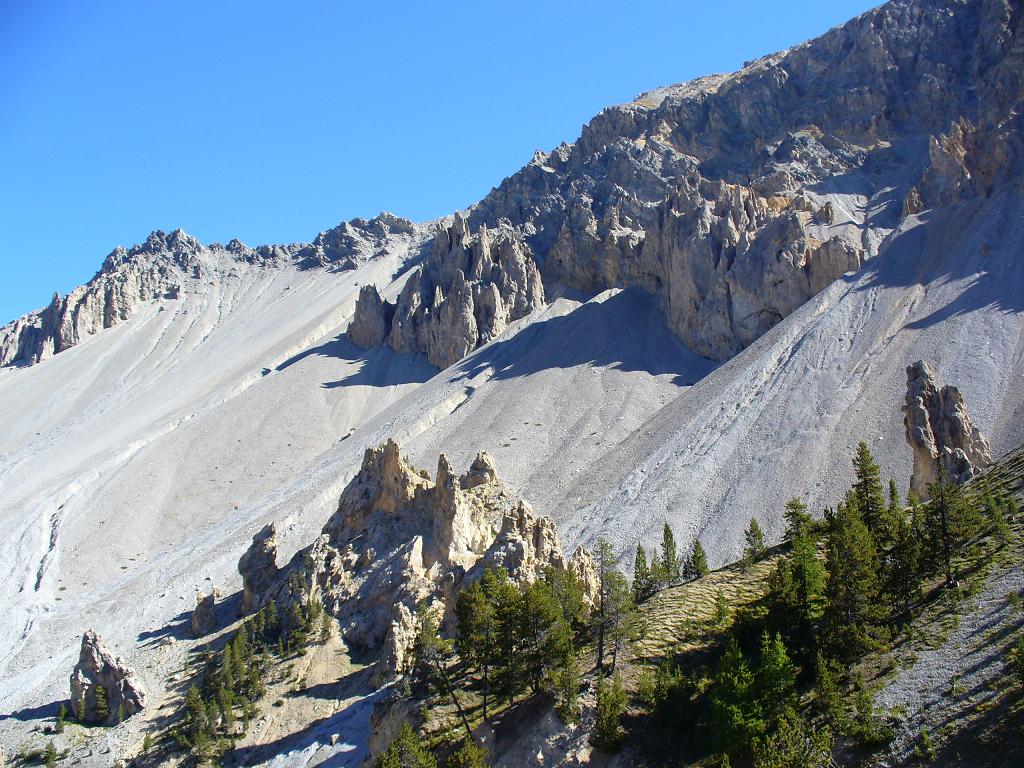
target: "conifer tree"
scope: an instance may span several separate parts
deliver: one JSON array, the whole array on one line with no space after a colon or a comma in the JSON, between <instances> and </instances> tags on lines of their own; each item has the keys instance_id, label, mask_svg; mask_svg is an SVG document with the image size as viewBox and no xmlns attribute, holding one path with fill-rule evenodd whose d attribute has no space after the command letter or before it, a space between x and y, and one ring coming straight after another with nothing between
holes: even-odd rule
<instances>
[{"instance_id":1,"label":"conifer tree","mask_svg":"<svg viewBox=\"0 0 1024 768\"><path fill-rule=\"evenodd\" d=\"M445 763L445 768L488 768L488 751L471 738L465 737L460 743L459 747L448 757Z\"/></svg>"},{"instance_id":2,"label":"conifer tree","mask_svg":"<svg viewBox=\"0 0 1024 768\"><path fill-rule=\"evenodd\" d=\"M858 443L856 454L853 461L856 478L854 489L856 502L863 522L873 536L877 536L883 523L886 508L881 481L880 468L877 464L866 443L862 441Z\"/></svg>"},{"instance_id":3,"label":"conifer tree","mask_svg":"<svg viewBox=\"0 0 1024 768\"><path fill-rule=\"evenodd\" d=\"M574 654L572 632L551 586L542 579L529 584L524 590L522 600L521 650L526 677L534 693L539 693L546 684L551 684L554 671L566 665L566 659Z\"/></svg>"},{"instance_id":4,"label":"conifer tree","mask_svg":"<svg viewBox=\"0 0 1024 768\"><path fill-rule=\"evenodd\" d=\"M892 547L886 558L886 592L890 598L892 617L908 615L912 605L920 596L920 543L912 523L901 513L893 518L892 526L893 538Z\"/></svg>"},{"instance_id":5,"label":"conifer tree","mask_svg":"<svg viewBox=\"0 0 1024 768\"><path fill-rule=\"evenodd\" d=\"M632 606L630 591L624 577L617 567L613 551L609 542L599 537L594 557L597 568L598 584L598 602L592 617L592 622L597 642L597 668L603 672L607 652L610 648L613 653L613 667L619 650L627 639Z\"/></svg>"},{"instance_id":6,"label":"conifer tree","mask_svg":"<svg viewBox=\"0 0 1024 768\"><path fill-rule=\"evenodd\" d=\"M461 591L456 604L456 613L459 628L457 642L460 656L480 673L482 686L482 708L484 720L488 720L488 704L491 685L491 670L497 658L499 623L491 596L498 578L493 569L487 568L480 579Z\"/></svg>"},{"instance_id":7,"label":"conifer tree","mask_svg":"<svg viewBox=\"0 0 1024 768\"><path fill-rule=\"evenodd\" d=\"M58 754L54 743L51 739L44 748L43 755L44 765L48 768L54 768L57 764Z\"/></svg>"},{"instance_id":8,"label":"conifer tree","mask_svg":"<svg viewBox=\"0 0 1024 768\"><path fill-rule=\"evenodd\" d=\"M940 468L938 481L928 486L931 499L926 507L925 524L929 531L929 538L932 544L932 557L944 571L947 587L956 583L953 567L953 559L960 551L968 539L976 533L979 521L977 511L973 499L967 497L959 485L949 481L943 468Z\"/></svg>"},{"instance_id":9,"label":"conifer tree","mask_svg":"<svg viewBox=\"0 0 1024 768\"><path fill-rule=\"evenodd\" d=\"M397 737L377 759L374 768L438 768L437 760L421 742L418 735L406 721L402 726Z\"/></svg>"},{"instance_id":10,"label":"conifer tree","mask_svg":"<svg viewBox=\"0 0 1024 768\"><path fill-rule=\"evenodd\" d=\"M610 681L602 674L598 675L594 730L591 736L591 742L599 749L606 752L613 752L618 749L624 736L621 721L627 705L627 697L622 685L620 675L616 672Z\"/></svg>"},{"instance_id":11,"label":"conifer tree","mask_svg":"<svg viewBox=\"0 0 1024 768\"><path fill-rule=\"evenodd\" d=\"M761 636L760 659L756 677L757 691L760 701L760 708L766 720L772 720L779 716L783 709L795 703L796 693L796 669L789 656L779 633L772 636L765 630Z\"/></svg>"},{"instance_id":12,"label":"conifer tree","mask_svg":"<svg viewBox=\"0 0 1024 768\"><path fill-rule=\"evenodd\" d=\"M553 594L560 605L563 615L573 629L578 629L584 625L585 613L582 588L579 578L573 573L567 569L549 565L544 572L544 580L551 588Z\"/></svg>"},{"instance_id":13,"label":"conifer tree","mask_svg":"<svg viewBox=\"0 0 1024 768\"><path fill-rule=\"evenodd\" d=\"M665 522L663 529L663 538L661 548L661 554L657 571L658 579L665 585L673 585L680 580L681 565L674 538L674 534L669 524Z\"/></svg>"},{"instance_id":14,"label":"conifer tree","mask_svg":"<svg viewBox=\"0 0 1024 768\"><path fill-rule=\"evenodd\" d=\"M638 604L643 603L655 593L656 587L654 576L648 565L645 551L642 545L638 544L634 564L634 575L632 588L634 602Z\"/></svg>"},{"instance_id":15,"label":"conifer tree","mask_svg":"<svg viewBox=\"0 0 1024 768\"><path fill-rule=\"evenodd\" d=\"M451 644L440 637L438 613L425 601L417 605L417 630L413 648L413 659L412 680L424 699L436 691L450 698L456 708L466 732L467 737L472 737L472 730L448 673L448 663L452 655Z\"/></svg>"},{"instance_id":16,"label":"conifer tree","mask_svg":"<svg viewBox=\"0 0 1024 768\"><path fill-rule=\"evenodd\" d=\"M696 539L693 548L687 562L687 570L692 579L701 578L709 572L709 568L706 554L699 539Z\"/></svg>"},{"instance_id":17,"label":"conifer tree","mask_svg":"<svg viewBox=\"0 0 1024 768\"><path fill-rule=\"evenodd\" d=\"M830 639L838 654L849 660L871 646L870 624L878 618L877 599L879 592L879 562L873 539L862 519L856 495L851 491L832 517L828 537L826 597L828 605L828 623Z\"/></svg>"},{"instance_id":18,"label":"conifer tree","mask_svg":"<svg viewBox=\"0 0 1024 768\"><path fill-rule=\"evenodd\" d=\"M762 558L765 552L765 542L763 532L756 518L751 518L750 523L745 532L745 547L743 555L743 564L748 567Z\"/></svg>"},{"instance_id":19,"label":"conifer tree","mask_svg":"<svg viewBox=\"0 0 1024 768\"><path fill-rule=\"evenodd\" d=\"M492 673L495 693L504 697L510 705L522 688L524 679L523 670L523 658L520 650L521 631L523 620L523 596L515 584L511 582L504 570L499 570L493 589L489 596L493 603L498 626L497 643L497 655Z\"/></svg>"},{"instance_id":20,"label":"conifer tree","mask_svg":"<svg viewBox=\"0 0 1024 768\"><path fill-rule=\"evenodd\" d=\"M829 728L814 728L808 725L792 706L787 706L784 710L776 726L764 738L758 739L755 748L754 768L821 768L832 764L833 740Z\"/></svg>"},{"instance_id":21,"label":"conifer tree","mask_svg":"<svg viewBox=\"0 0 1024 768\"><path fill-rule=\"evenodd\" d=\"M710 700L713 731L720 750L726 752L751 744L753 740L764 732L764 722L756 690L754 674L734 637L730 642L716 669Z\"/></svg>"},{"instance_id":22,"label":"conifer tree","mask_svg":"<svg viewBox=\"0 0 1024 768\"><path fill-rule=\"evenodd\" d=\"M95 685L94 692L94 700L93 719L97 722L105 722L109 719L110 715L107 692L103 684Z\"/></svg>"},{"instance_id":23,"label":"conifer tree","mask_svg":"<svg viewBox=\"0 0 1024 768\"><path fill-rule=\"evenodd\" d=\"M807 512L808 506L798 497L793 497L785 504L784 511L784 516L787 524L785 536L785 540L791 541L802 533L807 534L814 519Z\"/></svg>"},{"instance_id":24,"label":"conifer tree","mask_svg":"<svg viewBox=\"0 0 1024 768\"><path fill-rule=\"evenodd\" d=\"M57 734L62 733L65 729L67 714L67 709L64 703L62 701L59 707L54 729Z\"/></svg>"}]
</instances>

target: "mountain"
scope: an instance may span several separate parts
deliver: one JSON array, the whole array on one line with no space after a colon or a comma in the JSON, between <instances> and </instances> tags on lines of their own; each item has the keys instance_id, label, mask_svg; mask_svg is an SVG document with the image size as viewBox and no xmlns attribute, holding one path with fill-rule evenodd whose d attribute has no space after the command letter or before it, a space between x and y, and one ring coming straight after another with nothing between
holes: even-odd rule
<instances>
[{"instance_id":1,"label":"mountain","mask_svg":"<svg viewBox=\"0 0 1024 768\"><path fill-rule=\"evenodd\" d=\"M187 657L189 615L198 592L241 590L236 563L255 533L273 521L286 557L313 542L368 449L394 438L420 467L444 455L463 468L482 450L493 456L506 485L556 522L567 550L606 535L627 563L637 542L655 543L667 519L684 549L699 537L714 566L737 558L748 520L757 516L770 541L782 535L782 503L796 494L820 511L852 477L851 449L862 438L905 489L913 462L900 417L908 364L921 359L961 392L996 457L1024 442L1024 261L1021 3L1004 0L894 0L806 44L750 63L738 72L658 89L596 115L576 142L538 155L471 209L422 226L388 215L345 223L304 245L203 245L179 230L109 255L94 280L0 330L0 602L6 618L0 633L0 738L14 745L65 696L81 633L93 628L135 667L159 705L173 696L166 683ZM120 751L139 733L134 720L108 739Z\"/></svg>"}]
</instances>

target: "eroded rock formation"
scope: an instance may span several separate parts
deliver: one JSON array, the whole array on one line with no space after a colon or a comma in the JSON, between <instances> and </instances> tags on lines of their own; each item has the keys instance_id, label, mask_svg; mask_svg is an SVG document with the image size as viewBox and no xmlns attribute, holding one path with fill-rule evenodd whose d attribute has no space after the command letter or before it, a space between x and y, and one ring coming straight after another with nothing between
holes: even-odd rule
<instances>
[{"instance_id":1,"label":"eroded rock formation","mask_svg":"<svg viewBox=\"0 0 1024 768\"><path fill-rule=\"evenodd\" d=\"M375 288L366 285L361 291L349 330L349 339L359 346L368 347L386 344L398 352L422 352L434 366L446 367L495 337L510 323L544 304L544 290L540 275L529 248L515 231L505 223L490 231L486 225L471 233L465 217L458 213L451 224L439 227L427 262L410 276L395 304L382 300Z\"/></svg>"},{"instance_id":2,"label":"eroded rock formation","mask_svg":"<svg viewBox=\"0 0 1024 768\"><path fill-rule=\"evenodd\" d=\"M219 592L214 588L209 595L200 592L197 596L197 603L192 612L190 624L193 637L200 638L212 632L216 627L216 603L219 597Z\"/></svg>"},{"instance_id":3,"label":"eroded rock formation","mask_svg":"<svg viewBox=\"0 0 1024 768\"><path fill-rule=\"evenodd\" d=\"M440 456L434 481L403 458L394 440L383 445L366 451L360 471L343 491L338 508L314 543L297 554L268 585L251 595L247 611L276 600L280 616L287 616L290 603L318 599L337 620L346 642L368 648L381 648L381 670L385 677L403 669L415 635L416 608L423 600L434 604L449 614L459 589L489 565L505 568L513 579L523 584L541 576L546 566L572 567L586 576L584 587L588 604L593 604L596 588L592 562L587 569L582 554L566 561L552 520L537 516L526 502L512 495L498 478L487 455L478 456L469 472L459 481L445 455Z\"/></svg>"},{"instance_id":4,"label":"eroded rock formation","mask_svg":"<svg viewBox=\"0 0 1024 768\"><path fill-rule=\"evenodd\" d=\"M115 657L91 629L83 634L79 660L70 676L71 705L75 717L84 722L114 724L139 712L145 707L147 693L142 683L122 659ZM103 693L97 694L102 687Z\"/></svg>"},{"instance_id":5,"label":"eroded rock formation","mask_svg":"<svg viewBox=\"0 0 1024 768\"><path fill-rule=\"evenodd\" d=\"M251 545L239 560L238 570L243 580L243 592L239 610L242 615L252 611L259 597L273 582L279 571L276 563L277 549L276 528L274 523L269 523L253 537Z\"/></svg>"},{"instance_id":6,"label":"eroded rock formation","mask_svg":"<svg viewBox=\"0 0 1024 768\"><path fill-rule=\"evenodd\" d=\"M914 462L909 491L920 501L929 498L928 486L938 480L941 472L952 482L962 483L970 479L980 470L992 462L988 443L969 416L963 396L957 388L949 385L939 388L935 375L925 361L918 361L907 368L907 391L903 408L906 439L914 453Z\"/></svg>"}]
</instances>

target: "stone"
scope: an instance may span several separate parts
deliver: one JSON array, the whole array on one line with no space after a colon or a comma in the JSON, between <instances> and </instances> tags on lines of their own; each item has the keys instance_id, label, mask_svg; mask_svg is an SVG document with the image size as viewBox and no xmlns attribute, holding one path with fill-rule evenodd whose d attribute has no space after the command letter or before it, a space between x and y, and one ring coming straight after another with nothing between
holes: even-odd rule
<instances>
[{"instance_id":1,"label":"stone","mask_svg":"<svg viewBox=\"0 0 1024 768\"><path fill-rule=\"evenodd\" d=\"M371 285L362 285L357 301L360 311L355 313L347 331L350 341L360 347L369 348L381 346L384 342L390 329L395 309L394 305L382 300L375 286Z\"/></svg>"},{"instance_id":2,"label":"stone","mask_svg":"<svg viewBox=\"0 0 1024 768\"><path fill-rule=\"evenodd\" d=\"M198 639L212 632L216 627L216 603L220 596L218 590L214 589L208 595L201 592L197 595L197 603L191 614L191 630L193 637Z\"/></svg>"},{"instance_id":3,"label":"stone","mask_svg":"<svg viewBox=\"0 0 1024 768\"><path fill-rule=\"evenodd\" d=\"M83 634L79 660L70 677L71 706L75 717L84 722L91 723L115 724L138 713L145 707L147 693L141 681L122 659L113 656L93 630L88 630ZM106 695L108 715L102 718L97 712L97 691L101 687Z\"/></svg>"},{"instance_id":4,"label":"stone","mask_svg":"<svg viewBox=\"0 0 1024 768\"><path fill-rule=\"evenodd\" d=\"M243 554L238 563L238 569L243 581L243 593L239 609L240 615L245 615L257 608L257 598L274 580L279 570L276 563L277 549L276 528L274 523L269 523L253 537L250 548Z\"/></svg>"},{"instance_id":5,"label":"stone","mask_svg":"<svg viewBox=\"0 0 1024 768\"><path fill-rule=\"evenodd\" d=\"M992 461L987 441L969 416L964 398L955 386L939 387L935 375L926 362L919 361L907 367L907 391L902 409L907 441L913 452L914 462L909 491L920 501L927 500L929 496L928 486L938 481L941 472L950 482L963 483L970 479Z\"/></svg>"},{"instance_id":6,"label":"stone","mask_svg":"<svg viewBox=\"0 0 1024 768\"><path fill-rule=\"evenodd\" d=\"M484 453L478 454L469 470L459 479L444 453L440 455L434 480L407 461L393 439L384 444L365 451L361 468L342 492L337 510L327 522L321 535L257 590L253 579L246 579L247 605L251 611L274 601L280 616L289 616L291 603L319 600L338 621L343 640L356 646L379 649L378 677L381 682L407 670L416 632L416 608L425 601L434 605L449 628L457 592L489 566L504 567L519 584L540 578L548 566L567 567L554 522L534 513L529 504L511 494L499 480L493 461ZM577 570L586 574L588 589L596 583L589 555L577 555ZM264 552L265 537L257 536L250 551ZM262 554L243 562L264 561ZM587 599L592 606L595 593L590 592Z\"/></svg>"}]
</instances>

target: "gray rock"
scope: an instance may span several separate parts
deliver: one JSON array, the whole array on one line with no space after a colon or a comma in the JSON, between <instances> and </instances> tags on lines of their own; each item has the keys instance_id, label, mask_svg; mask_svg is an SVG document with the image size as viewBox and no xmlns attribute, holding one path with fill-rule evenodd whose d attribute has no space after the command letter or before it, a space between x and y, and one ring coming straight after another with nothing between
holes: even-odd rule
<instances>
[{"instance_id":1,"label":"gray rock","mask_svg":"<svg viewBox=\"0 0 1024 768\"><path fill-rule=\"evenodd\" d=\"M987 441L970 419L963 396L955 386L946 386L939 389L934 373L924 361L918 361L907 368L907 391L903 408L906 439L914 453L914 462L909 491L920 501L929 498L928 486L938 480L941 472L951 482L962 483L972 478L992 461Z\"/></svg>"},{"instance_id":2,"label":"gray rock","mask_svg":"<svg viewBox=\"0 0 1024 768\"><path fill-rule=\"evenodd\" d=\"M277 549L276 528L274 523L269 523L255 535L249 548L241 557L238 564L238 570L243 580L243 593L239 610L240 615L245 615L257 607L258 596L266 590L278 574L279 570L276 563Z\"/></svg>"},{"instance_id":3,"label":"gray rock","mask_svg":"<svg viewBox=\"0 0 1024 768\"><path fill-rule=\"evenodd\" d=\"M197 603L191 614L191 631L194 638L200 638L212 632L216 627L216 603L219 597L219 592L214 588L209 595L200 592L197 596Z\"/></svg>"},{"instance_id":4,"label":"gray rock","mask_svg":"<svg viewBox=\"0 0 1024 768\"><path fill-rule=\"evenodd\" d=\"M114 656L102 643L94 631L88 630L83 635L79 660L70 676L71 705L75 717L84 722L114 724L139 712L145 707L147 693L141 682L123 660ZM106 717L97 712L97 690L102 688L106 696L108 713Z\"/></svg>"}]
</instances>

